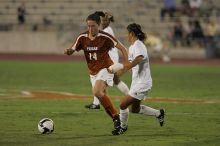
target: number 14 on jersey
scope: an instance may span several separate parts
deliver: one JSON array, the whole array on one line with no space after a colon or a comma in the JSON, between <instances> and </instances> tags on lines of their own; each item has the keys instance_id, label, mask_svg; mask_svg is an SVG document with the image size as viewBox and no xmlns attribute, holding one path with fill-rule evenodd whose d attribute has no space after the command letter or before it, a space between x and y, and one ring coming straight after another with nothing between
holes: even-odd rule
<instances>
[{"instance_id":1,"label":"number 14 on jersey","mask_svg":"<svg viewBox=\"0 0 220 146\"><path fill-rule=\"evenodd\" d=\"M94 53L89 53L89 59L92 60L97 60L97 55L94 51Z\"/></svg>"}]
</instances>

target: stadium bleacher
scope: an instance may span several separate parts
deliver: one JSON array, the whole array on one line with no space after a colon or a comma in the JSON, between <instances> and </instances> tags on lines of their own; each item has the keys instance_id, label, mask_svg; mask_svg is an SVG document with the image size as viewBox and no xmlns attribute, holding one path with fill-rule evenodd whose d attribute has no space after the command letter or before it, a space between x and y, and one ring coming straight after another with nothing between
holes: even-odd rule
<instances>
[{"instance_id":1,"label":"stadium bleacher","mask_svg":"<svg viewBox=\"0 0 220 146\"><path fill-rule=\"evenodd\" d=\"M71 42L73 37L77 35L81 32L85 30L85 19L87 15L95 11L100 10L107 11L113 14L116 21L112 25L115 30L115 34L122 42L126 44L126 39L125 34L127 25L132 22L136 22L142 25L143 29L147 32L155 31L159 31L162 37L166 36L169 32L173 22L167 19L163 22L160 21L160 10L164 4L162 0L99 0L0 0L0 30L5 30L9 31L12 30L16 31L18 27L17 14L17 9L24 1L27 13L26 18L26 22L23 31L31 31L36 29L38 30L49 31L53 30L57 32L58 38L62 39L64 44ZM215 4L220 6L220 1L214 0ZM183 17L183 21L187 21L187 18ZM179 4L181 0L177 0L177 4ZM48 25L45 25L45 19L48 23Z\"/></svg>"}]
</instances>

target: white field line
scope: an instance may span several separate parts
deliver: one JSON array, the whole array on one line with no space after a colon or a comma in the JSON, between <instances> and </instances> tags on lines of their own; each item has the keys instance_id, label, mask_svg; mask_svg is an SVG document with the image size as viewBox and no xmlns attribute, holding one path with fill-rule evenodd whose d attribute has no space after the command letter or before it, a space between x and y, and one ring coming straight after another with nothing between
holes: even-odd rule
<instances>
[{"instance_id":1,"label":"white field line","mask_svg":"<svg viewBox=\"0 0 220 146\"><path fill-rule=\"evenodd\" d=\"M22 89L21 94L27 96L31 96L33 94L29 91L23 90Z\"/></svg>"}]
</instances>

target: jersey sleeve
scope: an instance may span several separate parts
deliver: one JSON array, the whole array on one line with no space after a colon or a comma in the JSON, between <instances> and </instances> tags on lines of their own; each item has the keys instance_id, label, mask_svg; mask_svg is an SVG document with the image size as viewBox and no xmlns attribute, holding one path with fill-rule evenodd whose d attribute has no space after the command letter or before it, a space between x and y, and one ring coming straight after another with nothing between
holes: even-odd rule
<instances>
[{"instance_id":1,"label":"jersey sleeve","mask_svg":"<svg viewBox=\"0 0 220 146\"><path fill-rule=\"evenodd\" d=\"M111 48L113 48L118 44L118 40L113 36L108 33L107 33L103 31L101 31L100 35L104 36L105 37L109 40L108 43L109 41L111 45L112 43Z\"/></svg>"},{"instance_id":2,"label":"jersey sleeve","mask_svg":"<svg viewBox=\"0 0 220 146\"><path fill-rule=\"evenodd\" d=\"M74 44L72 45L71 49L76 51L80 51L82 48L82 43L81 45L82 40L82 36L79 36L76 40Z\"/></svg>"},{"instance_id":3,"label":"jersey sleeve","mask_svg":"<svg viewBox=\"0 0 220 146\"><path fill-rule=\"evenodd\" d=\"M115 40L117 39L112 36L110 39L110 40L112 44L111 48L117 47L115 46L118 44L118 40Z\"/></svg>"},{"instance_id":4,"label":"jersey sleeve","mask_svg":"<svg viewBox=\"0 0 220 146\"><path fill-rule=\"evenodd\" d=\"M144 46L139 43L138 42L135 46L134 53L134 58L138 57L136 56L141 56L145 57L145 54L144 49L147 49L143 47Z\"/></svg>"}]
</instances>

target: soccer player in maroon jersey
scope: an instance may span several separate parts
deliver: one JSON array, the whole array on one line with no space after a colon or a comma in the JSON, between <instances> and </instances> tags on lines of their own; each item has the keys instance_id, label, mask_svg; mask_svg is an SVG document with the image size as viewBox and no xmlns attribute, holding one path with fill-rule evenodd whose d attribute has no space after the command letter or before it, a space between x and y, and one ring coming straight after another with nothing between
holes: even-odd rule
<instances>
[{"instance_id":1,"label":"soccer player in maroon jersey","mask_svg":"<svg viewBox=\"0 0 220 146\"><path fill-rule=\"evenodd\" d=\"M99 15L101 20L101 27L104 32L108 33L113 36L115 37L114 33L109 23L114 21L114 17L110 14L106 12L105 13L102 11L96 11L95 14ZM115 72L113 80L114 84L120 91L126 95L128 94L129 90L128 86L122 81L120 79L117 75ZM114 64L115 64L119 62L119 53L117 48L113 48L109 51L109 55ZM93 98L93 102L89 104L85 105L85 108L87 108L91 110L96 109L100 109L100 103L99 99L95 96ZM93 87L95 80L92 79L94 78L90 78L90 81Z\"/></svg>"},{"instance_id":2,"label":"soccer player in maroon jersey","mask_svg":"<svg viewBox=\"0 0 220 146\"><path fill-rule=\"evenodd\" d=\"M104 32L98 29L101 22L100 17L100 16L94 13L94 14L89 15L86 20L88 29L87 31L79 35L76 40L74 44L69 48L64 51L64 53L68 55L72 55L75 51L79 51L83 49L90 75L90 77L94 79L95 81L93 87L93 94L97 97L98 97L102 105L105 109L105 110L113 120L114 124L114 130L121 129L120 126L120 120L118 111L116 109L112 103L110 99L106 94L106 90L108 86L112 86L113 84L113 79L114 75L113 73L109 71L109 67L113 65L113 62L110 57L108 53L111 48L115 47L119 49L122 53L122 54L124 61L123 63L125 68L128 66L129 62L128 63L128 58L127 49L115 38L107 33Z\"/></svg>"}]
</instances>

